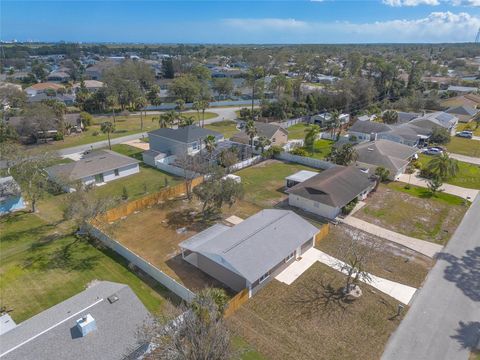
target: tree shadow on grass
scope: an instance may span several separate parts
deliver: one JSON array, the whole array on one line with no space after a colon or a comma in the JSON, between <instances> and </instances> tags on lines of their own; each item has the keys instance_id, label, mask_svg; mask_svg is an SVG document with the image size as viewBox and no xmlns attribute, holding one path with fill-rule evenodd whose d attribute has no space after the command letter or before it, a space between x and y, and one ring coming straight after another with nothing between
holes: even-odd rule
<instances>
[{"instance_id":1,"label":"tree shadow on grass","mask_svg":"<svg viewBox=\"0 0 480 360\"><path fill-rule=\"evenodd\" d=\"M174 229L185 228L190 231L202 231L205 227L211 223L211 221L205 221L203 218L202 213L193 208L184 209L175 211L167 212L166 218L168 226ZM207 218L210 219L210 217Z\"/></svg>"},{"instance_id":2,"label":"tree shadow on grass","mask_svg":"<svg viewBox=\"0 0 480 360\"><path fill-rule=\"evenodd\" d=\"M474 249L468 250L465 253L461 258L450 254L444 253L439 254L438 260L443 260L449 263L444 272L444 278L449 281L455 283L458 288L469 298L476 302L480 301L480 247L475 247Z\"/></svg>"},{"instance_id":3,"label":"tree shadow on grass","mask_svg":"<svg viewBox=\"0 0 480 360\"><path fill-rule=\"evenodd\" d=\"M40 237L43 234L55 228L55 224L45 224L39 226L20 231L10 232L8 234L4 234L3 231L0 231L0 238L2 242L9 242L18 241L25 237L36 238Z\"/></svg>"},{"instance_id":4,"label":"tree shadow on grass","mask_svg":"<svg viewBox=\"0 0 480 360\"><path fill-rule=\"evenodd\" d=\"M472 321L467 323L463 321L459 322L459 326L456 330L457 334L450 337L458 341L462 348L467 349L471 351L476 350L480 340L480 322L477 321L475 322Z\"/></svg>"}]
</instances>

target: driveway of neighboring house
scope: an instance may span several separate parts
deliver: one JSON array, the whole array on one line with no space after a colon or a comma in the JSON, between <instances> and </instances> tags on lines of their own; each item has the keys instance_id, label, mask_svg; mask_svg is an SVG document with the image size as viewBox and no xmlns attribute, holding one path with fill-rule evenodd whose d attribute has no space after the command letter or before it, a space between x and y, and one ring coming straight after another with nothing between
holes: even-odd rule
<instances>
[{"instance_id":1,"label":"driveway of neighboring house","mask_svg":"<svg viewBox=\"0 0 480 360\"><path fill-rule=\"evenodd\" d=\"M431 258L433 258L436 254L442 250L442 246L434 243L410 237L381 227L351 216L347 216L346 218L339 218L340 221L360 230L393 242L401 245L416 251Z\"/></svg>"},{"instance_id":2,"label":"driveway of neighboring house","mask_svg":"<svg viewBox=\"0 0 480 360\"><path fill-rule=\"evenodd\" d=\"M317 261L318 261L342 273L347 274L346 264L339 260L315 248L311 248L303 254L300 260L295 261L275 277L277 280L286 284L290 285L312 265ZM370 274L371 282L366 282L366 283L401 302L405 304L409 304L417 289L406 285L401 284Z\"/></svg>"},{"instance_id":3,"label":"driveway of neighboring house","mask_svg":"<svg viewBox=\"0 0 480 360\"><path fill-rule=\"evenodd\" d=\"M473 199L476 197L479 192L479 190L465 188L449 184L443 184L441 190L446 193L458 196L464 199L468 198ZM428 180L420 177L416 174L403 174L399 176L399 181L412 184L412 185L419 186L424 188L428 188Z\"/></svg>"},{"instance_id":4,"label":"driveway of neighboring house","mask_svg":"<svg viewBox=\"0 0 480 360\"><path fill-rule=\"evenodd\" d=\"M480 158L476 157L472 157L459 154L451 153L449 153L449 156L454 159L464 162L473 164L478 165L480 165Z\"/></svg>"},{"instance_id":5,"label":"driveway of neighboring house","mask_svg":"<svg viewBox=\"0 0 480 360\"><path fill-rule=\"evenodd\" d=\"M150 146L149 147L149 143L142 141L139 139L134 139L136 140L132 140L124 142L123 144L128 145L133 147L138 148L142 150L149 150Z\"/></svg>"}]
</instances>

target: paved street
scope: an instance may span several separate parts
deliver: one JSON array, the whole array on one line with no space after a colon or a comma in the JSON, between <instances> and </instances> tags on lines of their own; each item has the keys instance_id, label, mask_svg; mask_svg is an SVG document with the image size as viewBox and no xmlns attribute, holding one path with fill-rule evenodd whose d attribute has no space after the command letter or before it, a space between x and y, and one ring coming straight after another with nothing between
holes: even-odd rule
<instances>
[{"instance_id":1,"label":"paved street","mask_svg":"<svg viewBox=\"0 0 480 360\"><path fill-rule=\"evenodd\" d=\"M340 221L355 228L387 240L401 245L418 252L431 258L432 258L444 248L440 245L430 242L406 236L370 223L352 216L348 216L343 219L339 218Z\"/></svg>"},{"instance_id":2,"label":"paved street","mask_svg":"<svg viewBox=\"0 0 480 360\"><path fill-rule=\"evenodd\" d=\"M474 199L480 191L478 190L465 188L449 184L444 183L440 189L446 193L458 196L464 198L470 197L470 199ZM427 179L422 178L418 176L418 172L412 175L404 174L400 175L399 181L421 187L428 188Z\"/></svg>"},{"instance_id":3,"label":"paved street","mask_svg":"<svg viewBox=\"0 0 480 360\"><path fill-rule=\"evenodd\" d=\"M460 161L478 165L480 165L480 158L476 157L472 157L458 154L453 153L449 153L449 156L452 158Z\"/></svg>"},{"instance_id":4,"label":"paved street","mask_svg":"<svg viewBox=\"0 0 480 360\"><path fill-rule=\"evenodd\" d=\"M478 195L454 235L438 258L437 262L430 272L422 289L418 291L411 308L397 330L390 339L382 358L384 360L437 360L441 359L456 360L467 360L471 349L478 345L480 336L480 197Z\"/></svg>"}]
</instances>

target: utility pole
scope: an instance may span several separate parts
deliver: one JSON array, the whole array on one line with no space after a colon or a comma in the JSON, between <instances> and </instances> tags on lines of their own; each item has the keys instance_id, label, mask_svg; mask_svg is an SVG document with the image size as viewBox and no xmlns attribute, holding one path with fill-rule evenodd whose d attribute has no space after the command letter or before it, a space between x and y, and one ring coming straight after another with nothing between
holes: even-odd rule
<instances>
[{"instance_id":1,"label":"utility pole","mask_svg":"<svg viewBox=\"0 0 480 360\"><path fill-rule=\"evenodd\" d=\"M477 32L476 38L475 39L475 43L478 43L476 44L480 43L480 27Z\"/></svg>"}]
</instances>

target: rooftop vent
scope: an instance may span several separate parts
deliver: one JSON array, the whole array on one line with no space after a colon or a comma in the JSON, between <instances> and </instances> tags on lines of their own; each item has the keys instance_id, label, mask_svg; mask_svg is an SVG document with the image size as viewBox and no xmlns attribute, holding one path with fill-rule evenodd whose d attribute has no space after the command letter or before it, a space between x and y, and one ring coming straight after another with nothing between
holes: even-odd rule
<instances>
[{"instance_id":1,"label":"rooftop vent","mask_svg":"<svg viewBox=\"0 0 480 360\"><path fill-rule=\"evenodd\" d=\"M87 314L76 321L77 327L83 337L84 337L95 330L96 330L96 323L94 318L89 314Z\"/></svg>"},{"instance_id":2,"label":"rooftop vent","mask_svg":"<svg viewBox=\"0 0 480 360\"><path fill-rule=\"evenodd\" d=\"M120 299L119 298L116 294L114 294L112 295L111 296L107 298L110 303L111 304L112 304Z\"/></svg>"}]
</instances>

